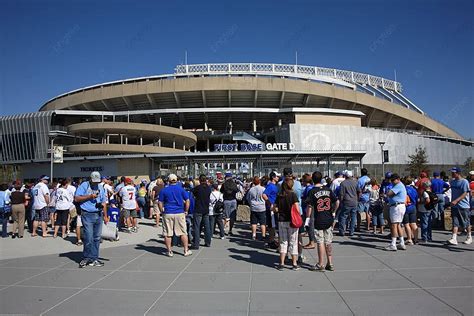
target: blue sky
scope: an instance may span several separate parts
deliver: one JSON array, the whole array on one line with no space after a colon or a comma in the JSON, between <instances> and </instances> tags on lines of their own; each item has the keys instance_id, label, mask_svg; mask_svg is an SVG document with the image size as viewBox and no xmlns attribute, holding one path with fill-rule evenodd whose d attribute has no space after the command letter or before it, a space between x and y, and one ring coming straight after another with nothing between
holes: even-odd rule
<instances>
[{"instance_id":1,"label":"blue sky","mask_svg":"<svg viewBox=\"0 0 474 316\"><path fill-rule=\"evenodd\" d=\"M0 3L0 115L35 111L47 100L59 94L88 85L120 79L173 72L174 66L184 62L184 51L188 50L188 63L229 62L257 62L294 63L297 50L299 64L338 68L368 73L393 79L395 70L407 96L431 116L452 127L466 137L474 137L472 124L474 95L474 1L438 1L426 0L396 1L256 1L77 1L37 1L7 0Z\"/></svg>"}]
</instances>

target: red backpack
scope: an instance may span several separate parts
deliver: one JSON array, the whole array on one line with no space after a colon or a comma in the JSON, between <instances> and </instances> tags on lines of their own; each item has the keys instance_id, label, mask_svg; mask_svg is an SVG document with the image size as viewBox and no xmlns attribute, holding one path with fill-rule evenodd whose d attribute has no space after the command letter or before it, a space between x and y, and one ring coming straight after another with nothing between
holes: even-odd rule
<instances>
[{"instance_id":1,"label":"red backpack","mask_svg":"<svg viewBox=\"0 0 474 316\"><path fill-rule=\"evenodd\" d=\"M296 203L294 203L291 208L291 219L290 226L294 228L299 228L303 225L303 221L299 211L299 208Z\"/></svg>"}]
</instances>

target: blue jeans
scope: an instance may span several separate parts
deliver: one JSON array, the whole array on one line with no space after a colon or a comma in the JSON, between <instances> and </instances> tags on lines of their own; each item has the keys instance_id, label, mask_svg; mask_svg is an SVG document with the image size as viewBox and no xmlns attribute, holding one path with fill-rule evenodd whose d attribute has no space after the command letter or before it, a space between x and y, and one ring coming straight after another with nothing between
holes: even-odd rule
<instances>
[{"instance_id":1,"label":"blue jeans","mask_svg":"<svg viewBox=\"0 0 474 316\"><path fill-rule=\"evenodd\" d=\"M193 248L198 249L200 245L200 243L201 223L204 222L204 234L205 244L206 246L210 246L211 242L211 230L209 218L209 215L207 214L194 213L193 216L193 222L194 226L193 231L194 235L193 242Z\"/></svg>"},{"instance_id":2,"label":"blue jeans","mask_svg":"<svg viewBox=\"0 0 474 316\"><path fill-rule=\"evenodd\" d=\"M101 212L88 212L82 211L81 218L84 232L82 237L84 241L83 259L93 260L97 260L99 256L99 249L101 237L101 233L103 220L102 219Z\"/></svg>"},{"instance_id":3,"label":"blue jeans","mask_svg":"<svg viewBox=\"0 0 474 316\"><path fill-rule=\"evenodd\" d=\"M137 202L139 206L139 214L140 218L144 219L144 210L146 203L146 201L144 197L137 197Z\"/></svg>"},{"instance_id":4,"label":"blue jeans","mask_svg":"<svg viewBox=\"0 0 474 316\"><path fill-rule=\"evenodd\" d=\"M357 222L357 206L353 207L342 206L342 209L339 215L339 234L344 234L346 227L348 217L350 216L350 223L349 234L352 235L354 234L355 226Z\"/></svg>"},{"instance_id":5,"label":"blue jeans","mask_svg":"<svg viewBox=\"0 0 474 316\"><path fill-rule=\"evenodd\" d=\"M2 224L2 237L4 238L8 237L7 226L8 221L10 213L5 213L3 208L0 208L0 220Z\"/></svg>"},{"instance_id":6,"label":"blue jeans","mask_svg":"<svg viewBox=\"0 0 474 316\"><path fill-rule=\"evenodd\" d=\"M433 212L429 211L427 212L420 212L421 233L421 237L423 241L432 241L432 228Z\"/></svg>"},{"instance_id":7,"label":"blue jeans","mask_svg":"<svg viewBox=\"0 0 474 316\"><path fill-rule=\"evenodd\" d=\"M210 215L209 218L211 234L212 237L213 233L214 235L216 223L218 225L219 229L219 233L221 238L225 236L224 225L223 220L224 222L224 215L222 214L218 214L220 215Z\"/></svg>"}]
</instances>

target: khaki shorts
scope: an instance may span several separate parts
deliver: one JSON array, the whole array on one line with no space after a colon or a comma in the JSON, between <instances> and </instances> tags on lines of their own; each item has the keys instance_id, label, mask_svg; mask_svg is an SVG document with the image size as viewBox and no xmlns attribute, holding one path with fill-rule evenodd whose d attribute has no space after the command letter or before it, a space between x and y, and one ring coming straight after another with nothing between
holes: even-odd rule
<instances>
[{"instance_id":1,"label":"khaki shorts","mask_svg":"<svg viewBox=\"0 0 474 316\"><path fill-rule=\"evenodd\" d=\"M71 219L76 217L77 215L77 211L75 206L72 206L69 210L69 214L71 218Z\"/></svg>"},{"instance_id":2,"label":"khaki shorts","mask_svg":"<svg viewBox=\"0 0 474 316\"><path fill-rule=\"evenodd\" d=\"M323 243L328 244L332 243L333 239L333 234L331 226L330 228L323 230L315 230L315 235L317 244L318 243Z\"/></svg>"},{"instance_id":3,"label":"khaki shorts","mask_svg":"<svg viewBox=\"0 0 474 316\"><path fill-rule=\"evenodd\" d=\"M181 214L164 214L163 217L164 222L163 229L163 235L167 237L172 237L173 235L173 231L176 236L186 235L187 234L185 214L183 213L179 213Z\"/></svg>"},{"instance_id":4,"label":"khaki shorts","mask_svg":"<svg viewBox=\"0 0 474 316\"><path fill-rule=\"evenodd\" d=\"M154 201L153 202L153 213L156 214L160 215L161 213L159 207L159 202L160 201L156 200Z\"/></svg>"}]
</instances>

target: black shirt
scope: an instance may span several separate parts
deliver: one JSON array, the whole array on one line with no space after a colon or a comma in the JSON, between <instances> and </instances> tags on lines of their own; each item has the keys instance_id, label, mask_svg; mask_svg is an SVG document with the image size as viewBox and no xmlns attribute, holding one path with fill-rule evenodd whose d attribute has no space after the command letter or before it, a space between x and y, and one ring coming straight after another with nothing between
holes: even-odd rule
<instances>
[{"instance_id":1,"label":"black shirt","mask_svg":"<svg viewBox=\"0 0 474 316\"><path fill-rule=\"evenodd\" d=\"M193 194L195 198L194 213L204 214L208 214L209 212L210 197L211 191L211 187L208 185L204 183L197 185L193 190Z\"/></svg>"},{"instance_id":2,"label":"black shirt","mask_svg":"<svg viewBox=\"0 0 474 316\"><path fill-rule=\"evenodd\" d=\"M227 179L223 184L220 191L223 193L223 199L226 200L235 200L236 198L236 193L240 191L239 190L234 180L232 179Z\"/></svg>"},{"instance_id":3,"label":"black shirt","mask_svg":"<svg viewBox=\"0 0 474 316\"><path fill-rule=\"evenodd\" d=\"M292 191L287 194L284 195L283 193L278 194L276 204L277 202L278 210L278 221L281 222L291 222L291 209L293 204L298 202L298 199L296 193Z\"/></svg>"},{"instance_id":4,"label":"black shirt","mask_svg":"<svg viewBox=\"0 0 474 316\"><path fill-rule=\"evenodd\" d=\"M314 214L314 221L315 229L320 230L327 229L332 226L334 219L332 213L332 203L336 203L337 198L334 194L329 188L320 186L315 186L309 192L305 202L312 207Z\"/></svg>"}]
</instances>

